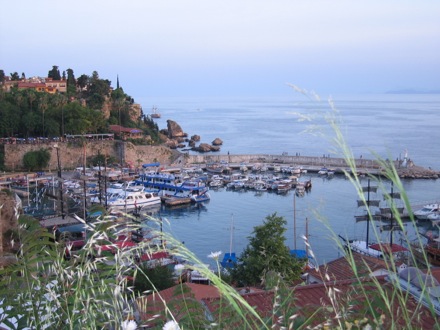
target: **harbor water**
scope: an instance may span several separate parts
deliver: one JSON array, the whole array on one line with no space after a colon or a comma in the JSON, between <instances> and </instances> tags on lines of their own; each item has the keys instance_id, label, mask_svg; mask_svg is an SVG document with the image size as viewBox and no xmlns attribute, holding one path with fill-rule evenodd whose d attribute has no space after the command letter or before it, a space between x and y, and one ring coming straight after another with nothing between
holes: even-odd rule
<instances>
[{"instance_id":1,"label":"harbor water","mask_svg":"<svg viewBox=\"0 0 440 330\"><path fill-rule=\"evenodd\" d=\"M384 158L395 159L404 157L405 153L417 165L440 170L440 149L435 145L440 139L438 124L438 114L440 110L440 95L387 95L333 96L333 109L327 100L318 101L299 94L292 94L292 97L274 98L238 98L226 99L204 98L168 98L161 100L139 100L146 114L154 103L162 117L156 120L160 129L167 127L167 120L176 121L189 136L196 134L201 135L201 142L211 143L216 137L223 140L220 154L281 154L334 157L342 155L332 142L334 133L328 122L329 118L337 119L338 126L355 157L374 158L375 153ZM204 262L213 263L207 256L214 251L229 252L232 220L233 251L240 254L246 246L255 226L261 225L266 216L276 213L287 220L286 243L290 248L305 249L301 236L305 235L307 218L310 245L319 263L332 260L342 255L335 242L339 236L365 238L366 222L356 223L354 216L359 213L356 202L358 196L351 182L342 175L330 179L311 174L303 174L304 178L312 178L312 190L302 197L294 197L294 191L281 195L267 192L218 190L211 190L211 200L206 203L173 209L161 207L156 214L164 220L164 229L182 242ZM412 205L420 205L427 202L440 201L440 180L406 180L402 183ZM385 241L389 239L389 232L381 230L383 226L377 226L370 231L376 229ZM409 224L404 229L410 236L418 229ZM393 241L398 242L403 232L395 231Z\"/></svg>"}]
</instances>

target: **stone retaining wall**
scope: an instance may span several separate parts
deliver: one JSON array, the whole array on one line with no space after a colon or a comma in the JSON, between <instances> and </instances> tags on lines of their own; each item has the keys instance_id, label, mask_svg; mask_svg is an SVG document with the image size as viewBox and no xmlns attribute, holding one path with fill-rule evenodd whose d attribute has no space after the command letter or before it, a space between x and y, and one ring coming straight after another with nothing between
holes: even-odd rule
<instances>
[{"instance_id":1,"label":"stone retaining wall","mask_svg":"<svg viewBox=\"0 0 440 330\"><path fill-rule=\"evenodd\" d=\"M84 155L87 157L95 156L99 154L115 158L119 162L125 165L130 164L135 167L144 163L159 162L162 164L170 164L180 154L163 146L136 146L129 142L113 141L94 141L87 144L85 148L83 146L69 142L58 142L60 162L63 169L68 170L83 166ZM4 164L6 169L13 172L23 170L23 156L28 152L42 149L46 149L50 152L51 156L47 170L57 170L57 159L56 150L54 143L50 144L24 144L4 145L4 151L5 155Z\"/></svg>"}]
</instances>

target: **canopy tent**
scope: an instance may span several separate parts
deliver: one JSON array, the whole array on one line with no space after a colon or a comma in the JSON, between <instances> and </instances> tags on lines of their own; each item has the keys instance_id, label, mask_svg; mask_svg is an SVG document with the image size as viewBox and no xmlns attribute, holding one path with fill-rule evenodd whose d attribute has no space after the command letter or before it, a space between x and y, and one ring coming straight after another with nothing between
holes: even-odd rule
<instances>
[{"instance_id":1,"label":"canopy tent","mask_svg":"<svg viewBox=\"0 0 440 330\"><path fill-rule=\"evenodd\" d=\"M154 162L156 163L151 163L143 164L142 166L143 168L154 167L159 167L160 165L160 163L158 162Z\"/></svg>"}]
</instances>

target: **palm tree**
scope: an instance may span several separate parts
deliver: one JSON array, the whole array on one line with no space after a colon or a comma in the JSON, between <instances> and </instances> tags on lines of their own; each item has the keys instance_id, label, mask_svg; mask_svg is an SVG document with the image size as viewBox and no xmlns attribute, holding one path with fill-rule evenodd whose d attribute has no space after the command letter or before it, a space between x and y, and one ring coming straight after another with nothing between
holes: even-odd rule
<instances>
[{"instance_id":1,"label":"palm tree","mask_svg":"<svg viewBox=\"0 0 440 330\"><path fill-rule=\"evenodd\" d=\"M61 136L64 137L64 107L67 103L68 100L66 96L62 94L56 94L53 100L55 107L60 108L61 112Z\"/></svg>"},{"instance_id":2,"label":"palm tree","mask_svg":"<svg viewBox=\"0 0 440 330\"><path fill-rule=\"evenodd\" d=\"M41 94L39 98L39 107L42 112L43 124L43 129L42 136L45 137L45 111L47 110L48 104L48 94L44 93L38 93Z\"/></svg>"},{"instance_id":3,"label":"palm tree","mask_svg":"<svg viewBox=\"0 0 440 330\"><path fill-rule=\"evenodd\" d=\"M28 98L30 109L30 111L32 111L32 107L33 103L36 99L37 97L35 91L33 89L29 89L25 91L27 92L26 93Z\"/></svg>"}]
</instances>

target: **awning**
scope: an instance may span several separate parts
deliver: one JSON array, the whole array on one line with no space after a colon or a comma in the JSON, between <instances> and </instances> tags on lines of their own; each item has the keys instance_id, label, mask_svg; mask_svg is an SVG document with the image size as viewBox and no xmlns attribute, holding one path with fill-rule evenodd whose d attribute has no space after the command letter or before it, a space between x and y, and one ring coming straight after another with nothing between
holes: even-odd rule
<instances>
[{"instance_id":1,"label":"awning","mask_svg":"<svg viewBox=\"0 0 440 330\"><path fill-rule=\"evenodd\" d=\"M143 164L142 166L143 168L152 167L159 167L160 165L160 163L158 162L156 162L154 163Z\"/></svg>"}]
</instances>

